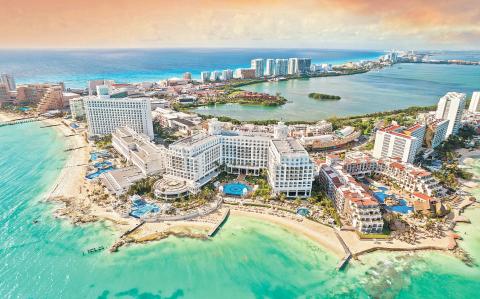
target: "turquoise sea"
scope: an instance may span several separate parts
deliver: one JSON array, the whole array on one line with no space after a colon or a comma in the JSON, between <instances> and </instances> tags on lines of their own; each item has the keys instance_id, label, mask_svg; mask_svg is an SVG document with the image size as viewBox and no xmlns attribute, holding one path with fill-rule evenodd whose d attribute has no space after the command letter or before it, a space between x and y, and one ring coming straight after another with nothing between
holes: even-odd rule
<instances>
[{"instance_id":1,"label":"turquoise sea","mask_svg":"<svg viewBox=\"0 0 480 299\"><path fill-rule=\"evenodd\" d=\"M231 217L213 241L173 238L148 244L127 247L114 254L104 252L83 257L82 250L101 245L108 247L115 239L117 233L108 227L108 223L75 226L52 216L56 205L41 200L53 183L66 159L64 138L51 128L39 128L38 123L20 125L0 128L0 298L334 298L475 298L480 287L480 267L470 268L452 257L438 253L425 253L418 255L376 253L365 257L349 266L344 273L335 270L338 259L306 238L269 223L242 217ZM480 260L480 208L466 212L474 224L460 226L460 232L465 239L461 246L470 251L478 264ZM476 173L480 176L480 163L476 163Z\"/></svg>"},{"instance_id":2,"label":"turquoise sea","mask_svg":"<svg viewBox=\"0 0 480 299\"><path fill-rule=\"evenodd\" d=\"M372 50L311 49L264 49L242 48L218 48L214 49L204 48L176 48L171 49L89 49L49 50L0 50L0 73L8 73L13 75L18 83L53 82L64 82L67 88L85 88L88 80L99 79L112 79L118 82L131 82L154 81L175 77L182 77L184 72L191 72L194 78L199 78L200 72L245 67L250 67L250 60L256 58L272 58L311 57L313 63L329 63L333 64L370 59L377 59L384 52Z\"/></svg>"},{"instance_id":3,"label":"turquoise sea","mask_svg":"<svg viewBox=\"0 0 480 299\"><path fill-rule=\"evenodd\" d=\"M219 116L227 116L241 120L279 119L286 120L307 120L311 121L338 116L358 115L368 113L391 110L413 106L424 106L436 104L441 96L450 91L466 92L470 97L472 92L480 89L480 66L441 65L425 64L398 64L378 71L372 71L367 73L348 76L315 78L263 83L245 86L242 88L251 91L268 93L274 95L279 93L289 101L285 105L277 107L270 107L251 105L228 104L212 106L200 107L193 111L203 114ZM308 94L313 92L323 93L341 96L341 101L321 101L309 98ZM475 55L476 59L480 59L480 55Z\"/></svg>"}]
</instances>

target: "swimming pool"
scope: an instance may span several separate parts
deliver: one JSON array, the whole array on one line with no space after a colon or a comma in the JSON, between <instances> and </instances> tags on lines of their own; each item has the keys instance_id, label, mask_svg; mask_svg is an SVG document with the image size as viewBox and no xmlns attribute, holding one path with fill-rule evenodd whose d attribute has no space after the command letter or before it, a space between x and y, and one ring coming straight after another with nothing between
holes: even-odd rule
<instances>
[{"instance_id":1,"label":"swimming pool","mask_svg":"<svg viewBox=\"0 0 480 299\"><path fill-rule=\"evenodd\" d=\"M223 193L227 195L239 196L243 196L244 195L249 191L252 189L247 185L243 183L236 182L232 182L232 183L225 184L223 187Z\"/></svg>"},{"instance_id":2,"label":"swimming pool","mask_svg":"<svg viewBox=\"0 0 480 299\"><path fill-rule=\"evenodd\" d=\"M413 211L413 207L411 207L407 205L407 201L404 199L400 198L399 201L399 205L390 206L384 205L387 210L403 214L407 214L412 211ZM390 196L386 194L389 190L386 186L382 186L377 188L380 191L374 192L375 199L376 198L381 204L385 204L385 199Z\"/></svg>"}]
</instances>

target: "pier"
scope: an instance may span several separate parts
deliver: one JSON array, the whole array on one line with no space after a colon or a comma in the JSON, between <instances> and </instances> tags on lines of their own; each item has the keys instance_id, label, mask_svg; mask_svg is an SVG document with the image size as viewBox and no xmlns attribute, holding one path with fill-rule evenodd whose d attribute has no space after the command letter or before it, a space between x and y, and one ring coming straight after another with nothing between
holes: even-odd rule
<instances>
[{"instance_id":1,"label":"pier","mask_svg":"<svg viewBox=\"0 0 480 299\"><path fill-rule=\"evenodd\" d=\"M221 227L226 221L230 213L230 209L228 208L223 215L220 221L209 231L208 236L209 237L213 237L218 231Z\"/></svg>"},{"instance_id":2,"label":"pier","mask_svg":"<svg viewBox=\"0 0 480 299\"><path fill-rule=\"evenodd\" d=\"M61 123L59 124L54 124L42 126L39 128L46 128L58 126L63 125Z\"/></svg>"},{"instance_id":3,"label":"pier","mask_svg":"<svg viewBox=\"0 0 480 299\"><path fill-rule=\"evenodd\" d=\"M31 117L27 118L23 118L9 121L1 122L0 123L0 127L13 125L27 123L34 122L42 120L41 118L35 117Z\"/></svg>"},{"instance_id":4,"label":"pier","mask_svg":"<svg viewBox=\"0 0 480 299\"><path fill-rule=\"evenodd\" d=\"M335 234L337 238L341 244L345 252L345 256L342 259L337 266L337 270L340 271L344 269L350 260L352 256L351 252L346 244L336 230L335 233Z\"/></svg>"},{"instance_id":5,"label":"pier","mask_svg":"<svg viewBox=\"0 0 480 299\"><path fill-rule=\"evenodd\" d=\"M127 231L120 236L120 238L122 238L132 233L138 229L146 223L145 221L141 221L140 223L131 229Z\"/></svg>"}]
</instances>

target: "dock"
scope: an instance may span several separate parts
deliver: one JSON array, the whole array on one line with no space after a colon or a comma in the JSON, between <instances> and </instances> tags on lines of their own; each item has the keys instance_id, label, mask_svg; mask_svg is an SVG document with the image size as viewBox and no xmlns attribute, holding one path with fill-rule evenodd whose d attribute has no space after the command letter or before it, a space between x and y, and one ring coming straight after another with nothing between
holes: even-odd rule
<instances>
[{"instance_id":1,"label":"dock","mask_svg":"<svg viewBox=\"0 0 480 299\"><path fill-rule=\"evenodd\" d=\"M35 117L31 117L27 118L23 118L9 121L1 122L0 123L0 127L13 125L27 123L39 121L41 120L41 118Z\"/></svg>"},{"instance_id":2,"label":"dock","mask_svg":"<svg viewBox=\"0 0 480 299\"><path fill-rule=\"evenodd\" d=\"M337 266L337 270L340 271L344 269L348 264L352 256L351 252L346 244L336 230L335 233L335 234L337 238L341 244L345 252L345 256L342 258Z\"/></svg>"},{"instance_id":3,"label":"dock","mask_svg":"<svg viewBox=\"0 0 480 299\"><path fill-rule=\"evenodd\" d=\"M230 213L230 209L228 208L223 215L220 221L209 231L208 236L209 237L213 237L218 231L221 227L226 221L227 220Z\"/></svg>"}]
</instances>

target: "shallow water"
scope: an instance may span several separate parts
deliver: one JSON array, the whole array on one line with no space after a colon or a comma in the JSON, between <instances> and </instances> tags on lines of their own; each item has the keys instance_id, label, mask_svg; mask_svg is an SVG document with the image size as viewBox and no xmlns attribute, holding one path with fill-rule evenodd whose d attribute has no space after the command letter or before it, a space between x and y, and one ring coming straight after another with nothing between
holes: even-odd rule
<instances>
[{"instance_id":1,"label":"shallow water","mask_svg":"<svg viewBox=\"0 0 480 299\"><path fill-rule=\"evenodd\" d=\"M463 298L474 297L480 284L480 271L479 267L469 268L450 256L438 253L426 253L419 255L376 253L362 258L363 264L357 262L347 268L347 272L337 272L335 268L338 259L309 240L276 225L243 217L231 217L216 237L208 241L174 238L148 244L127 247L114 254L106 252L84 256L82 252L92 247L112 245L117 234L103 223L76 227L63 220L52 218L53 204L41 202L41 195L50 187L65 160L64 139L51 129L40 129L36 123L0 128L0 241L0 292L3 298L260 298L330 297L359 298L377 297L382 298ZM462 246L471 251L476 261L480 261L480 208L468 210L467 215L472 219L473 225L460 225L459 230L466 233Z\"/></svg>"}]
</instances>

